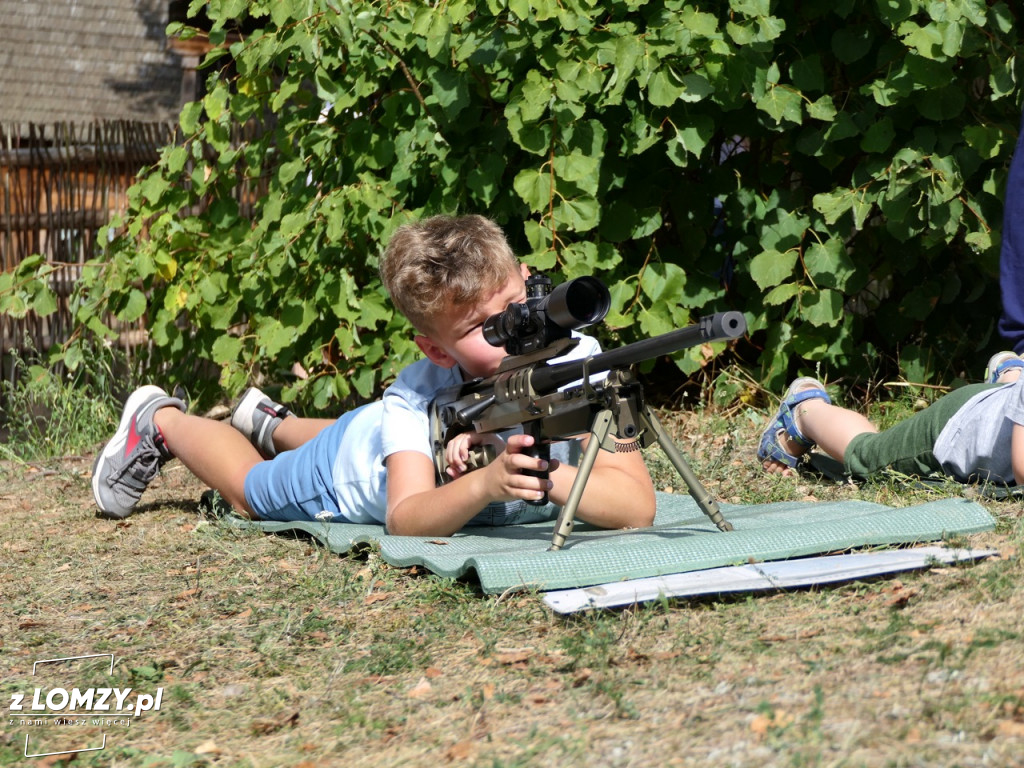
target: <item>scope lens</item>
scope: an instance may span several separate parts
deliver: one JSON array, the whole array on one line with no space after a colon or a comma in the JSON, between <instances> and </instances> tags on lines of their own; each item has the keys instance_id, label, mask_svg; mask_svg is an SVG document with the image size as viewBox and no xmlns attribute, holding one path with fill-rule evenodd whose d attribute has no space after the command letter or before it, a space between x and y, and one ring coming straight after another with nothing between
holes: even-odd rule
<instances>
[{"instance_id":1,"label":"scope lens","mask_svg":"<svg viewBox=\"0 0 1024 768\"><path fill-rule=\"evenodd\" d=\"M530 315L528 305L512 303L508 305L506 309L487 318L484 323L482 330L484 338L491 346L499 347L505 346L510 339L516 338L517 332L523 325L528 323Z\"/></svg>"},{"instance_id":2,"label":"scope lens","mask_svg":"<svg viewBox=\"0 0 1024 768\"><path fill-rule=\"evenodd\" d=\"M610 294L603 282L594 277L584 276L566 282L560 285L544 300L545 308L549 318L560 327L568 330L577 329L599 322L606 316L610 308Z\"/></svg>"}]
</instances>

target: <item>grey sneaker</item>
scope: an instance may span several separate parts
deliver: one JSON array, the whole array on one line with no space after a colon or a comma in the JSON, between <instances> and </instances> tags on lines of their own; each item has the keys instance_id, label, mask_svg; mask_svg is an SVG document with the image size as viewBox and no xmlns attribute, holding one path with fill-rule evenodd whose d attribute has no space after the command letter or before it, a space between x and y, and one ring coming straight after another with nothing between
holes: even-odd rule
<instances>
[{"instance_id":1,"label":"grey sneaker","mask_svg":"<svg viewBox=\"0 0 1024 768\"><path fill-rule=\"evenodd\" d=\"M277 452L272 439L274 431L291 412L288 408L273 401L256 387L250 387L244 393L232 410L230 424L237 430L243 434L265 459L273 458Z\"/></svg>"},{"instance_id":2,"label":"grey sneaker","mask_svg":"<svg viewBox=\"0 0 1024 768\"><path fill-rule=\"evenodd\" d=\"M160 387L149 385L138 389L127 399L117 431L97 457L93 466L92 485L95 500L103 516L114 519L123 519L131 514L146 487L158 474L160 469L172 456L165 445L163 437L153 420L154 412L163 407L175 407L184 412L187 406L180 399L171 397Z\"/></svg>"}]
</instances>

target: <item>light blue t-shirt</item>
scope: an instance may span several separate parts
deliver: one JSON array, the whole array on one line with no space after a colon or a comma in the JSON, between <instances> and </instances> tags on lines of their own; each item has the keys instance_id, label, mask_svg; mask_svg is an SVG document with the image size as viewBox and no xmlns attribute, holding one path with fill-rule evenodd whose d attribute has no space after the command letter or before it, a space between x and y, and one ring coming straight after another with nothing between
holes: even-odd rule
<instances>
[{"instance_id":1,"label":"light blue t-shirt","mask_svg":"<svg viewBox=\"0 0 1024 768\"><path fill-rule=\"evenodd\" d=\"M950 419L941 431L936 441L933 452L947 474L961 480L982 479L997 483L1014 484L1011 450L1011 435L1014 424L1024 424L1024 375L1015 382L986 390L970 398Z\"/></svg>"},{"instance_id":2,"label":"light blue t-shirt","mask_svg":"<svg viewBox=\"0 0 1024 768\"><path fill-rule=\"evenodd\" d=\"M328 522L385 523L387 504L385 459L392 454L404 450L417 451L434 460L429 430L429 405L438 393L463 381L459 368L445 369L425 359L406 367L380 400L348 412L314 438L298 448L256 465L245 478L245 499L260 519L289 521L314 519ZM554 519L559 510L556 506L537 507L521 501L492 503L471 520L469 524L502 525ZM588 357L601 352L596 339L574 333L581 340L577 347L551 363ZM576 464L579 452L576 441L553 444L551 456L563 462ZM501 434L505 438L519 429Z\"/></svg>"},{"instance_id":3,"label":"light blue t-shirt","mask_svg":"<svg viewBox=\"0 0 1024 768\"><path fill-rule=\"evenodd\" d=\"M429 406L438 393L464 382L459 367L445 369L425 359L416 362L401 372L394 383L385 391L383 399L382 450L384 458L400 451L411 450L422 453L433 461L433 453L429 427ZM468 525L507 525L552 520L557 516L559 509L556 505L537 506L521 501L493 502L469 521ZM600 344L591 337L573 333L580 343L567 354L551 360L552 364L589 357L601 353ZM577 464L579 455L578 441L562 441L551 446L551 457L563 463ZM501 432L503 440L522 431L522 427Z\"/></svg>"}]
</instances>

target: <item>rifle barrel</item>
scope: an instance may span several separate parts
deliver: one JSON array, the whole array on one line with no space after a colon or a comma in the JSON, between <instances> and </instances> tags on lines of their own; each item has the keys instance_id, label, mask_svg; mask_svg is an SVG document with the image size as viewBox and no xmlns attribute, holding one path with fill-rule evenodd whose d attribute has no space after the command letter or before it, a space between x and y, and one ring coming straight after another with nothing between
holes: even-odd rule
<instances>
[{"instance_id":1,"label":"rifle barrel","mask_svg":"<svg viewBox=\"0 0 1024 768\"><path fill-rule=\"evenodd\" d=\"M698 323L648 339L644 339L591 357L586 367L589 374L601 373L616 368L625 367L704 343L737 338L745 333L747 325L743 313L736 311L727 311L702 317ZM531 382L535 391L540 394L550 393L564 385L583 378L585 360L575 360L536 368L533 372Z\"/></svg>"}]
</instances>

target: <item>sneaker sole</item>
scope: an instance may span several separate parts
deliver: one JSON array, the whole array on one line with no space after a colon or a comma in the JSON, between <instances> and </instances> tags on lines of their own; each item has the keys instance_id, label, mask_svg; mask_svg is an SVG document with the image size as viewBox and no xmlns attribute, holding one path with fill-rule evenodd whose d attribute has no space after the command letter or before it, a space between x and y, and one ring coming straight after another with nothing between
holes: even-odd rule
<instances>
[{"instance_id":1,"label":"sneaker sole","mask_svg":"<svg viewBox=\"0 0 1024 768\"><path fill-rule=\"evenodd\" d=\"M110 458L119 454L125 443L130 429L132 418L141 406L147 401L155 396L167 397L167 393L160 387L153 385L147 385L136 390L126 401L118 427L114 435L94 461L91 482L95 502L104 513L120 519L129 516L118 510L112 510L107 508L102 501L100 491L100 480L101 472Z\"/></svg>"}]
</instances>

